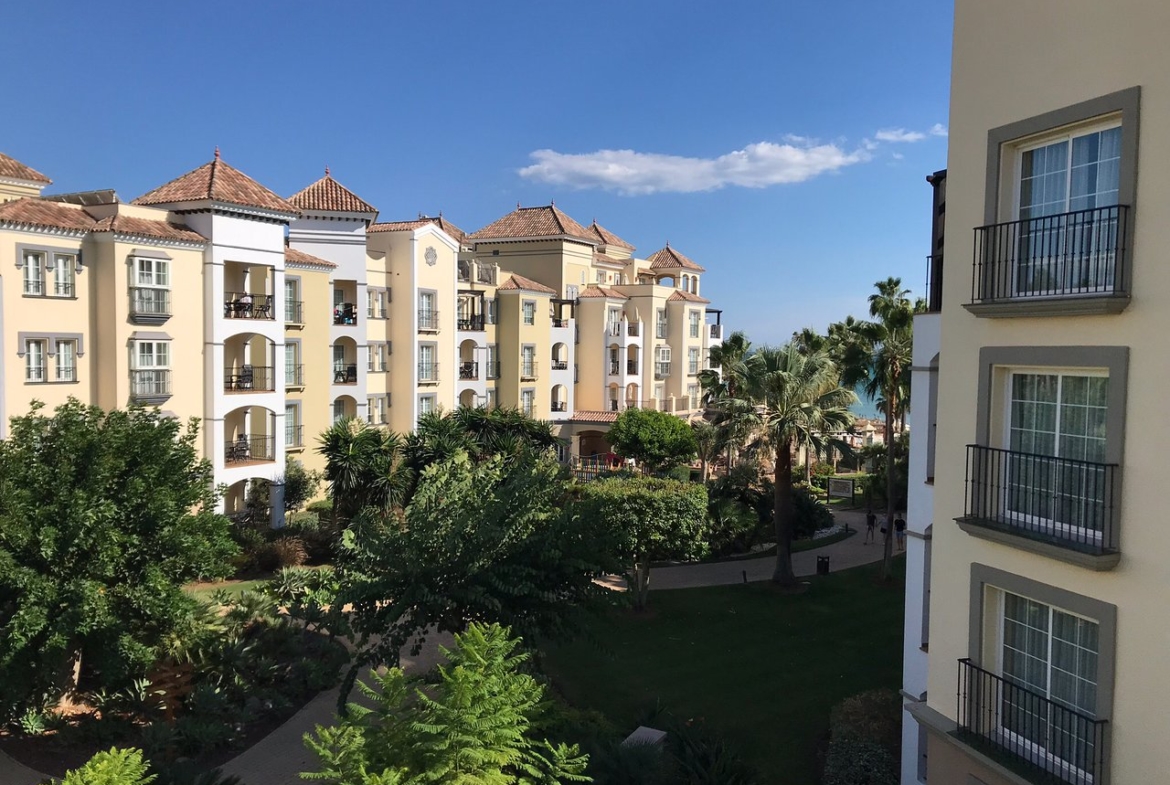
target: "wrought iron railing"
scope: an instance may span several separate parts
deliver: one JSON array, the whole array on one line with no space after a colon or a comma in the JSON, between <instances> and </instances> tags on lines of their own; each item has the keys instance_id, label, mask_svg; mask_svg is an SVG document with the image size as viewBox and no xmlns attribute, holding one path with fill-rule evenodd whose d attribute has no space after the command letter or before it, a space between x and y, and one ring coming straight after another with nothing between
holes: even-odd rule
<instances>
[{"instance_id":1,"label":"wrought iron railing","mask_svg":"<svg viewBox=\"0 0 1170 785\"><path fill-rule=\"evenodd\" d=\"M225 446L225 463L229 464L242 462L257 461L275 461L275 436L240 434L233 440L228 441Z\"/></svg>"},{"instance_id":2,"label":"wrought iron railing","mask_svg":"<svg viewBox=\"0 0 1170 785\"><path fill-rule=\"evenodd\" d=\"M671 362L655 362L655 379L663 379L669 377L671 373Z\"/></svg>"},{"instance_id":3,"label":"wrought iron railing","mask_svg":"<svg viewBox=\"0 0 1170 785\"><path fill-rule=\"evenodd\" d=\"M551 412L567 412L567 402L563 401L552 401L551 406Z\"/></svg>"},{"instance_id":4,"label":"wrought iron railing","mask_svg":"<svg viewBox=\"0 0 1170 785\"><path fill-rule=\"evenodd\" d=\"M563 360L553 359L551 362L551 370L558 371L564 371L568 370L569 365L567 360Z\"/></svg>"},{"instance_id":5,"label":"wrought iron railing","mask_svg":"<svg viewBox=\"0 0 1170 785\"><path fill-rule=\"evenodd\" d=\"M487 362L484 369L485 375L487 379L498 379L500 375L500 362Z\"/></svg>"},{"instance_id":6,"label":"wrought iron railing","mask_svg":"<svg viewBox=\"0 0 1170 785\"><path fill-rule=\"evenodd\" d=\"M538 378L538 362L534 360L522 360L520 375L522 380L534 380Z\"/></svg>"},{"instance_id":7,"label":"wrought iron railing","mask_svg":"<svg viewBox=\"0 0 1170 785\"><path fill-rule=\"evenodd\" d=\"M225 318L244 319L274 320L275 316L273 312L273 296L240 292L229 292L225 295L224 308L224 314Z\"/></svg>"},{"instance_id":8,"label":"wrought iron railing","mask_svg":"<svg viewBox=\"0 0 1170 785\"><path fill-rule=\"evenodd\" d=\"M421 331L430 331L435 332L439 331L440 324L439 319L439 312L432 310L420 310L418 313L418 329Z\"/></svg>"},{"instance_id":9,"label":"wrought iron railing","mask_svg":"<svg viewBox=\"0 0 1170 785\"><path fill-rule=\"evenodd\" d=\"M621 366L620 361L611 360L609 364L609 375L617 375L621 373Z\"/></svg>"},{"instance_id":10,"label":"wrought iron railing","mask_svg":"<svg viewBox=\"0 0 1170 785\"><path fill-rule=\"evenodd\" d=\"M630 337L638 337L640 334L640 322L628 322L626 326L626 334Z\"/></svg>"},{"instance_id":11,"label":"wrought iron railing","mask_svg":"<svg viewBox=\"0 0 1170 785\"><path fill-rule=\"evenodd\" d=\"M275 391L274 368L265 366L241 365L225 367L224 376L224 392L250 392Z\"/></svg>"},{"instance_id":12,"label":"wrought iron railing","mask_svg":"<svg viewBox=\"0 0 1170 785\"><path fill-rule=\"evenodd\" d=\"M628 360L626 366L626 370L627 374L634 375L638 374L639 370L639 364L637 360Z\"/></svg>"},{"instance_id":13,"label":"wrought iron railing","mask_svg":"<svg viewBox=\"0 0 1170 785\"><path fill-rule=\"evenodd\" d=\"M285 299L284 320L286 324L303 324L303 301L297 300Z\"/></svg>"},{"instance_id":14,"label":"wrought iron railing","mask_svg":"<svg viewBox=\"0 0 1170 785\"><path fill-rule=\"evenodd\" d=\"M460 362L459 371L459 378L462 380L475 380L479 379L479 363L472 361Z\"/></svg>"},{"instance_id":15,"label":"wrought iron railing","mask_svg":"<svg viewBox=\"0 0 1170 785\"><path fill-rule=\"evenodd\" d=\"M435 362L424 363L418 364L418 378L420 382L437 382L439 379L439 364Z\"/></svg>"},{"instance_id":16,"label":"wrought iron railing","mask_svg":"<svg viewBox=\"0 0 1170 785\"><path fill-rule=\"evenodd\" d=\"M957 710L957 737L972 746L982 747L1033 782L1089 784L1102 782L1108 750L1108 722L1075 709L1060 701L977 666L968 659L960 659L958 669Z\"/></svg>"},{"instance_id":17,"label":"wrought iron railing","mask_svg":"<svg viewBox=\"0 0 1170 785\"><path fill-rule=\"evenodd\" d=\"M483 331L485 328L485 320L482 314L468 315L457 318L457 329L464 331ZM421 316L420 319L420 329L428 329L421 326Z\"/></svg>"},{"instance_id":18,"label":"wrought iron railing","mask_svg":"<svg viewBox=\"0 0 1170 785\"><path fill-rule=\"evenodd\" d=\"M303 364L285 365L285 387L303 387L304 383Z\"/></svg>"},{"instance_id":19,"label":"wrought iron railing","mask_svg":"<svg viewBox=\"0 0 1170 785\"><path fill-rule=\"evenodd\" d=\"M1115 464L1088 462L968 444L966 473L965 520L1084 552L1101 554L1116 552L1120 494L1120 467Z\"/></svg>"},{"instance_id":20,"label":"wrought iron railing","mask_svg":"<svg viewBox=\"0 0 1170 785\"><path fill-rule=\"evenodd\" d=\"M333 384L357 384L357 365L352 363L347 364L343 363L338 363L334 365Z\"/></svg>"},{"instance_id":21,"label":"wrought iron railing","mask_svg":"<svg viewBox=\"0 0 1170 785\"><path fill-rule=\"evenodd\" d=\"M722 340L723 336L723 329L721 324L708 324L709 332L709 338L715 340Z\"/></svg>"},{"instance_id":22,"label":"wrought iron railing","mask_svg":"<svg viewBox=\"0 0 1170 785\"><path fill-rule=\"evenodd\" d=\"M1128 261L1127 235L1129 228L1129 207L1122 205L1103 207L991 225L976 228L972 286L972 303L1085 295L1126 295L1126 276Z\"/></svg>"},{"instance_id":23,"label":"wrought iron railing","mask_svg":"<svg viewBox=\"0 0 1170 785\"><path fill-rule=\"evenodd\" d=\"M304 446L303 435L304 425L294 425L286 427L286 449L290 449L299 448Z\"/></svg>"},{"instance_id":24,"label":"wrought iron railing","mask_svg":"<svg viewBox=\"0 0 1170 785\"><path fill-rule=\"evenodd\" d=\"M333 312L333 325L348 325L352 326L357 324L357 314L358 310L356 304L352 303L343 303L334 307Z\"/></svg>"}]
</instances>

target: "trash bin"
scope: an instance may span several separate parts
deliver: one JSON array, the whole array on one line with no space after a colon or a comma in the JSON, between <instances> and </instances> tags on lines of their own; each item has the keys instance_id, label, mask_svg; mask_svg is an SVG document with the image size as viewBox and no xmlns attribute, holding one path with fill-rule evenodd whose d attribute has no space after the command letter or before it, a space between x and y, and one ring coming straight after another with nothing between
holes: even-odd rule
<instances>
[{"instance_id":1,"label":"trash bin","mask_svg":"<svg viewBox=\"0 0 1170 785\"><path fill-rule=\"evenodd\" d=\"M817 575L829 575L829 564L830 556L817 556L816 571Z\"/></svg>"}]
</instances>

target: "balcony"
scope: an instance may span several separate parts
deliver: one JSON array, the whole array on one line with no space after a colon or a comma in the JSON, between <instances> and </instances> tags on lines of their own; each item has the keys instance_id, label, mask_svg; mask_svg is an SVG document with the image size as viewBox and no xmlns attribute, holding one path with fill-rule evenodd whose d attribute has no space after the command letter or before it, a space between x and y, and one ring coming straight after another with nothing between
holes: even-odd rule
<instances>
[{"instance_id":1,"label":"balcony","mask_svg":"<svg viewBox=\"0 0 1170 785\"><path fill-rule=\"evenodd\" d=\"M285 450L299 449L304 447L304 441L303 437L304 425L295 425L286 428L286 441Z\"/></svg>"},{"instance_id":2,"label":"balcony","mask_svg":"<svg viewBox=\"0 0 1170 785\"><path fill-rule=\"evenodd\" d=\"M1110 206L980 227L976 228L971 301L966 307L977 315L993 317L1080 313L1118 313L1128 305L1129 251L1126 243L1129 230L1129 207L1121 205Z\"/></svg>"},{"instance_id":3,"label":"balcony","mask_svg":"<svg viewBox=\"0 0 1170 785\"><path fill-rule=\"evenodd\" d=\"M285 388L304 388L304 383L303 364L285 365Z\"/></svg>"},{"instance_id":4,"label":"balcony","mask_svg":"<svg viewBox=\"0 0 1170 785\"><path fill-rule=\"evenodd\" d=\"M626 334L630 337L638 337L640 334L640 322L628 322L626 326Z\"/></svg>"},{"instance_id":5,"label":"balcony","mask_svg":"<svg viewBox=\"0 0 1170 785\"><path fill-rule=\"evenodd\" d=\"M496 265L489 263L477 263L476 268L476 282L481 284L492 285L496 284Z\"/></svg>"},{"instance_id":6,"label":"balcony","mask_svg":"<svg viewBox=\"0 0 1170 785\"><path fill-rule=\"evenodd\" d=\"M723 326L720 324L708 324L709 338L710 340L721 341L723 340Z\"/></svg>"},{"instance_id":7,"label":"balcony","mask_svg":"<svg viewBox=\"0 0 1170 785\"><path fill-rule=\"evenodd\" d=\"M958 661L958 702L956 738L981 751L1033 782L1086 784L1103 782L1108 747L1107 722L1068 707L1064 704L979 667L966 658Z\"/></svg>"},{"instance_id":8,"label":"balcony","mask_svg":"<svg viewBox=\"0 0 1170 785\"><path fill-rule=\"evenodd\" d=\"M457 263L457 282L470 282L472 275L472 262L469 260L459 260Z\"/></svg>"},{"instance_id":9,"label":"balcony","mask_svg":"<svg viewBox=\"0 0 1170 785\"><path fill-rule=\"evenodd\" d=\"M355 303L342 303L335 306L333 310L333 324L338 325L353 326L357 324L357 309Z\"/></svg>"},{"instance_id":10,"label":"balcony","mask_svg":"<svg viewBox=\"0 0 1170 785\"><path fill-rule=\"evenodd\" d=\"M171 305L170 290L157 288L131 287L130 292L130 319L135 324L158 325L165 323L171 317Z\"/></svg>"},{"instance_id":11,"label":"balcony","mask_svg":"<svg viewBox=\"0 0 1170 785\"><path fill-rule=\"evenodd\" d=\"M229 441L225 447L225 464L231 464L270 461L275 461L275 438L272 436L241 434L233 441Z\"/></svg>"},{"instance_id":12,"label":"balcony","mask_svg":"<svg viewBox=\"0 0 1170 785\"><path fill-rule=\"evenodd\" d=\"M532 381L538 379L538 363L534 360L522 360L520 375L522 381Z\"/></svg>"},{"instance_id":13,"label":"balcony","mask_svg":"<svg viewBox=\"0 0 1170 785\"><path fill-rule=\"evenodd\" d=\"M556 317L552 317L552 327L557 328L568 328L570 325L570 320L568 319Z\"/></svg>"},{"instance_id":14,"label":"balcony","mask_svg":"<svg viewBox=\"0 0 1170 785\"><path fill-rule=\"evenodd\" d=\"M629 375L637 375L639 372L639 364L637 360L628 360L626 366L626 373Z\"/></svg>"},{"instance_id":15,"label":"balcony","mask_svg":"<svg viewBox=\"0 0 1170 785\"><path fill-rule=\"evenodd\" d=\"M967 451L965 514L958 521L968 533L1001 541L1095 569L1111 569L1119 560L1117 531L1121 473L1119 465L1072 460L968 444Z\"/></svg>"},{"instance_id":16,"label":"balcony","mask_svg":"<svg viewBox=\"0 0 1170 785\"><path fill-rule=\"evenodd\" d=\"M485 318L481 313L476 315L462 316L457 319L457 329L463 331L485 331ZM421 326L422 322L420 315L420 329L426 329Z\"/></svg>"},{"instance_id":17,"label":"balcony","mask_svg":"<svg viewBox=\"0 0 1170 785\"><path fill-rule=\"evenodd\" d=\"M567 402L563 401L551 401L551 412L567 412Z\"/></svg>"},{"instance_id":18,"label":"balcony","mask_svg":"<svg viewBox=\"0 0 1170 785\"><path fill-rule=\"evenodd\" d=\"M351 364L335 364L334 369L333 384L338 385L357 385L357 364L349 363Z\"/></svg>"},{"instance_id":19,"label":"balcony","mask_svg":"<svg viewBox=\"0 0 1170 785\"><path fill-rule=\"evenodd\" d=\"M439 312L431 310L420 310L418 313L418 330L425 332L438 332L440 328Z\"/></svg>"},{"instance_id":20,"label":"balcony","mask_svg":"<svg viewBox=\"0 0 1170 785\"><path fill-rule=\"evenodd\" d=\"M171 371L163 369L131 370L130 396L138 403L161 403L172 395Z\"/></svg>"},{"instance_id":21,"label":"balcony","mask_svg":"<svg viewBox=\"0 0 1170 785\"><path fill-rule=\"evenodd\" d=\"M275 377L273 367L245 365L234 367L226 367L224 375L224 390L229 393L242 392L271 392L275 390Z\"/></svg>"},{"instance_id":22,"label":"balcony","mask_svg":"<svg viewBox=\"0 0 1170 785\"><path fill-rule=\"evenodd\" d=\"M460 363L459 370L459 376L460 380L479 380L479 362L465 361Z\"/></svg>"},{"instance_id":23,"label":"balcony","mask_svg":"<svg viewBox=\"0 0 1170 785\"><path fill-rule=\"evenodd\" d=\"M620 361L614 360L609 361L609 375L614 376L621 374L621 366Z\"/></svg>"},{"instance_id":24,"label":"balcony","mask_svg":"<svg viewBox=\"0 0 1170 785\"><path fill-rule=\"evenodd\" d=\"M671 375L671 362L655 362L655 378L659 380L665 379Z\"/></svg>"},{"instance_id":25,"label":"balcony","mask_svg":"<svg viewBox=\"0 0 1170 785\"><path fill-rule=\"evenodd\" d=\"M559 360L555 359L551 361L551 370L556 371L566 371L570 368L567 360Z\"/></svg>"},{"instance_id":26,"label":"balcony","mask_svg":"<svg viewBox=\"0 0 1170 785\"><path fill-rule=\"evenodd\" d=\"M274 320L273 295L256 295L246 292L229 292L225 295L224 308L224 318L235 319Z\"/></svg>"},{"instance_id":27,"label":"balcony","mask_svg":"<svg viewBox=\"0 0 1170 785\"><path fill-rule=\"evenodd\" d=\"M304 325L303 312L303 301L285 299L285 313L284 320L286 325Z\"/></svg>"},{"instance_id":28,"label":"balcony","mask_svg":"<svg viewBox=\"0 0 1170 785\"><path fill-rule=\"evenodd\" d=\"M439 363L419 363L418 368L418 380L420 384L437 384L439 380Z\"/></svg>"}]
</instances>

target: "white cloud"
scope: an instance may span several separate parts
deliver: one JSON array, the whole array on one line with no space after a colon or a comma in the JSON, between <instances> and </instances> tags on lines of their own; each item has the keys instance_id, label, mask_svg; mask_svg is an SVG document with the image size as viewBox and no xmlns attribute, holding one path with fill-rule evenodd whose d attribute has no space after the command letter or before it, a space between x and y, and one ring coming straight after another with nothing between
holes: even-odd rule
<instances>
[{"instance_id":1,"label":"white cloud","mask_svg":"<svg viewBox=\"0 0 1170 785\"><path fill-rule=\"evenodd\" d=\"M944 137L948 137L948 128L944 125L940 123L936 123L929 129L929 133L931 136Z\"/></svg>"},{"instance_id":2,"label":"white cloud","mask_svg":"<svg viewBox=\"0 0 1170 785\"><path fill-rule=\"evenodd\" d=\"M901 153L893 152L892 155L893 159L898 160L903 160L905 156Z\"/></svg>"},{"instance_id":3,"label":"white cloud","mask_svg":"<svg viewBox=\"0 0 1170 785\"><path fill-rule=\"evenodd\" d=\"M892 143L912 143L920 141L926 138L926 134L915 131L909 131L903 128L888 129L880 130L874 135L878 141Z\"/></svg>"},{"instance_id":4,"label":"white cloud","mask_svg":"<svg viewBox=\"0 0 1170 785\"><path fill-rule=\"evenodd\" d=\"M591 153L569 154L547 149L532 152L533 163L519 170L520 176L536 181L575 188L599 188L629 195L663 192L696 192L713 190L729 186L756 188L801 182L871 159L869 145L850 151L837 144L817 144L807 138L788 136L783 143L760 142L714 158L701 158L623 150L600 150Z\"/></svg>"}]
</instances>

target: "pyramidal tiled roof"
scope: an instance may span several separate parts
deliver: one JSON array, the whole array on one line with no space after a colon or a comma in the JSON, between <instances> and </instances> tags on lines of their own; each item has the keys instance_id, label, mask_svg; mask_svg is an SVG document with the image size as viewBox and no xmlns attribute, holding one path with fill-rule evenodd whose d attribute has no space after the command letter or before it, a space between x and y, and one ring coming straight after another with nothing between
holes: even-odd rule
<instances>
[{"instance_id":1,"label":"pyramidal tiled roof","mask_svg":"<svg viewBox=\"0 0 1170 785\"><path fill-rule=\"evenodd\" d=\"M632 251L636 248L635 247L602 227L594 219L588 230L590 234L598 239L601 244L608 246L612 246Z\"/></svg>"},{"instance_id":2,"label":"pyramidal tiled roof","mask_svg":"<svg viewBox=\"0 0 1170 785\"><path fill-rule=\"evenodd\" d=\"M679 302L681 301L699 303L709 303L711 301L698 295L680 290L678 290L671 295L667 300L667 302Z\"/></svg>"},{"instance_id":3,"label":"pyramidal tiled roof","mask_svg":"<svg viewBox=\"0 0 1170 785\"><path fill-rule=\"evenodd\" d=\"M38 171L3 153L0 153L0 177L22 180L46 184L51 184L51 179Z\"/></svg>"},{"instance_id":4,"label":"pyramidal tiled roof","mask_svg":"<svg viewBox=\"0 0 1170 785\"><path fill-rule=\"evenodd\" d=\"M615 289L604 287L594 284L590 284L578 293L578 298L598 298L625 299L629 299L628 297Z\"/></svg>"},{"instance_id":5,"label":"pyramidal tiled roof","mask_svg":"<svg viewBox=\"0 0 1170 785\"><path fill-rule=\"evenodd\" d=\"M326 168L324 177L291 196L287 201L300 210L309 211L345 212L354 213L378 213L377 209L332 178L330 171Z\"/></svg>"},{"instance_id":6,"label":"pyramidal tiled roof","mask_svg":"<svg viewBox=\"0 0 1170 785\"><path fill-rule=\"evenodd\" d=\"M667 244L665 248L657 251L649 257L650 269L685 269L700 272L705 272L704 268L672 248Z\"/></svg>"},{"instance_id":7,"label":"pyramidal tiled roof","mask_svg":"<svg viewBox=\"0 0 1170 785\"><path fill-rule=\"evenodd\" d=\"M212 200L247 207L252 207L296 215L300 212L295 206L248 176L222 161L218 149L213 160L133 200L134 204L145 205L193 202Z\"/></svg>"},{"instance_id":8,"label":"pyramidal tiled roof","mask_svg":"<svg viewBox=\"0 0 1170 785\"><path fill-rule=\"evenodd\" d=\"M404 221L381 222L373 224L368 228L367 232L375 232L412 231L432 223L462 244L469 237L465 232L440 215L436 217L421 216L417 219Z\"/></svg>"},{"instance_id":9,"label":"pyramidal tiled roof","mask_svg":"<svg viewBox=\"0 0 1170 785\"><path fill-rule=\"evenodd\" d=\"M0 223L10 223L25 226L62 229L78 231L88 231L94 227L94 219L81 208L39 199L24 198L0 204Z\"/></svg>"},{"instance_id":10,"label":"pyramidal tiled roof","mask_svg":"<svg viewBox=\"0 0 1170 785\"><path fill-rule=\"evenodd\" d=\"M594 245L598 243L597 236L553 205L523 208L518 205L517 209L485 227L471 234L469 239L476 240L509 239L555 237L567 237L584 241Z\"/></svg>"},{"instance_id":11,"label":"pyramidal tiled roof","mask_svg":"<svg viewBox=\"0 0 1170 785\"><path fill-rule=\"evenodd\" d=\"M520 290L546 294L555 295L557 291L540 283L516 274L512 274L505 282L498 286L497 291L518 291Z\"/></svg>"},{"instance_id":12,"label":"pyramidal tiled roof","mask_svg":"<svg viewBox=\"0 0 1170 785\"><path fill-rule=\"evenodd\" d=\"M171 223L163 220L157 220L114 214L96 222L93 227L93 232L111 232L119 234L195 243L206 243L205 237L180 224Z\"/></svg>"},{"instance_id":13,"label":"pyramidal tiled roof","mask_svg":"<svg viewBox=\"0 0 1170 785\"><path fill-rule=\"evenodd\" d=\"M337 264L286 245L285 250L285 258L286 262L299 265L329 269L337 268Z\"/></svg>"}]
</instances>

